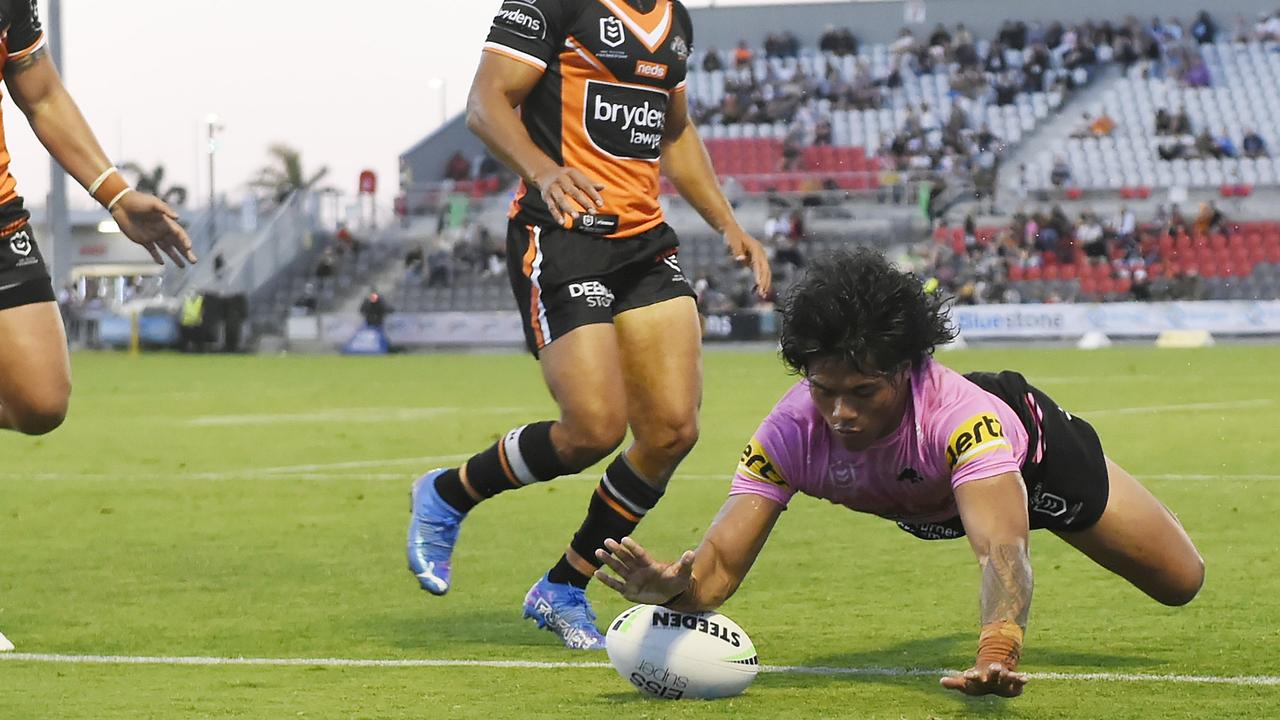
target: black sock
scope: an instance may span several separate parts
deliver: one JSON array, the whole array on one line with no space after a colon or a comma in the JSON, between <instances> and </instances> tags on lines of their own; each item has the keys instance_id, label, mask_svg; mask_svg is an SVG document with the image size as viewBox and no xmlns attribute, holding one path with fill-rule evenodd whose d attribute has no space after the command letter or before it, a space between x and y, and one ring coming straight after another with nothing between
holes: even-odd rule
<instances>
[{"instance_id":1,"label":"black sock","mask_svg":"<svg viewBox=\"0 0 1280 720\"><path fill-rule=\"evenodd\" d=\"M487 499L506 490L514 489L537 482L547 481L575 471L560 460L551 441L550 432L553 422L547 421L527 425L514 429L493 445L469 459L462 467L449 470L437 477L435 485L442 498L460 512L468 512L478 503L464 486L462 472L465 467L466 485L483 498Z\"/></svg>"},{"instance_id":2,"label":"black sock","mask_svg":"<svg viewBox=\"0 0 1280 720\"><path fill-rule=\"evenodd\" d=\"M570 544L570 549L549 572L548 579L554 583L567 583L584 589L592 576L585 567L578 568L570 558L571 552L593 569L600 566L594 552L603 546L604 540L611 539L618 541L632 532L646 513L656 505L663 493L650 485L634 470L623 454L619 454L607 468L590 501L586 518Z\"/></svg>"}]
</instances>

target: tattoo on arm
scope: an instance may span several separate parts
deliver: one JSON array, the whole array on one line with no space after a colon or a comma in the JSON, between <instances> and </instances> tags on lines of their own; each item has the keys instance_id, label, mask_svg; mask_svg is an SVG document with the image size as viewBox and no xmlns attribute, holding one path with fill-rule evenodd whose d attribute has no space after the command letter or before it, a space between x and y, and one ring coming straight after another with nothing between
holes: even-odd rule
<instances>
[{"instance_id":1,"label":"tattoo on arm","mask_svg":"<svg viewBox=\"0 0 1280 720\"><path fill-rule=\"evenodd\" d=\"M42 58L47 54L47 45L20 59L6 63L5 68L5 73L11 75L19 73L34 66Z\"/></svg>"},{"instance_id":2,"label":"tattoo on arm","mask_svg":"<svg viewBox=\"0 0 1280 720\"><path fill-rule=\"evenodd\" d=\"M1025 630L1027 623L1033 588L1032 570L1025 548L1015 545L998 545L991 549L983 570L981 601L981 621L983 625L1000 620L1012 620Z\"/></svg>"}]
</instances>

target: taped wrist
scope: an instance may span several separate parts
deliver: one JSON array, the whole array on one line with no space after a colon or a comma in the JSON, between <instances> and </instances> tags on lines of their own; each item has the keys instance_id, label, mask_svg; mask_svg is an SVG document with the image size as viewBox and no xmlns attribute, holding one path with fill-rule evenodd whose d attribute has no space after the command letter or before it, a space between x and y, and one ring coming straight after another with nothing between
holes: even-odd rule
<instances>
[{"instance_id":1,"label":"taped wrist","mask_svg":"<svg viewBox=\"0 0 1280 720\"><path fill-rule=\"evenodd\" d=\"M993 663L997 663L1010 670L1016 669L1019 662L1025 632L1017 623L1007 620L990 622L982 627L977 654L977 668L984 668Z\"/></svg>"}]
</instances>

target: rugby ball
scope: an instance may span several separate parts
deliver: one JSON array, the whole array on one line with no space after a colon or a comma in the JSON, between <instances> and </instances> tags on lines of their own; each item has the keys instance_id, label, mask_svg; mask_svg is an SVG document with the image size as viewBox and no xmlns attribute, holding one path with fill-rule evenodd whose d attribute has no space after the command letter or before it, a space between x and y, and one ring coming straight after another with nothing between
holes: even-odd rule
<instances>
[{"instance_id":1,"label":"rugby ball","mask_svg":"<svg viewBox=\"0 0 1280 720\"><path fill-rule=\"evenodd\" d=\"M616 671L643 695L665 699L709 699L730 697L741 693L752 683L759 669L757 653L749 637L735 622L716 612L683 613L652 605L637 605L620 614L610 625L606 637L606 650Z\"/></svg>"}]
</instances>

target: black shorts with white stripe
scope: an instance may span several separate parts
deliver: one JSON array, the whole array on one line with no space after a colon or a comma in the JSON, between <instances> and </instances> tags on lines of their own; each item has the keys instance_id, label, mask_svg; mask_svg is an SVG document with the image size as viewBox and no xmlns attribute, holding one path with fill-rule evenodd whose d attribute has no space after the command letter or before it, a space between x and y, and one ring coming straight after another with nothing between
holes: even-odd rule
<instances>
[{"instance_id":1,"label":"black shorts with white stripe","mask_svg":"<svg viewBox=\"0 0 1280 720\"><path fill-rule=\"evenodd\" d=\"M590 324L609 323L620 313L680 297L696 297L678 262L679 240L666 223L633 237L614 239L562 227L529 225L516 218L509 222L507 242L507 263L511 283L522 317L527 347L536 357L542 348L575 328Z\"/></svg>"}]
</instances>

